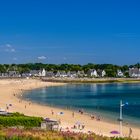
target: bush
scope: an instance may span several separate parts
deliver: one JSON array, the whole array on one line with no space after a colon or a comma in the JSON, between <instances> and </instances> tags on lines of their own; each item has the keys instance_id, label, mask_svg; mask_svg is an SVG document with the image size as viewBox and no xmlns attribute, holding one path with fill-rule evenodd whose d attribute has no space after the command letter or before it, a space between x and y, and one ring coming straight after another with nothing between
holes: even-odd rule
<instances>
[{"instance_id":1,"label":"bush","mask_svg":"<svg viewBox=\"0 0 140 140\"><path fill-rule=\"evenodd\" d=\"M24 114L17 112L13 113L9 116L18 116L16 117L22 116L26 116Z\"/></svg>"},{"instance_id":2,"label":"bush","mask_svg":"<svg viewBox=\"0 0 140 140\"><path fill-rule=\"evenodd\" d=\"M16 114L17 115L9 116L0 116L0 126L6 127L17 126L32 127L38 127L40 126L43 119L44 118L38 117L30 117L22 115Z\"/></svg>"}]
</instances>

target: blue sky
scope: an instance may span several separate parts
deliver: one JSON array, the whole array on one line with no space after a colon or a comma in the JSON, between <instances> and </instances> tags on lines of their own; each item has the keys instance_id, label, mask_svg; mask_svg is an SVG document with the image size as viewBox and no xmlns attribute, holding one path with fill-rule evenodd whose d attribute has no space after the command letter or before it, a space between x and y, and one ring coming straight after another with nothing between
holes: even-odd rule
<instances>
[{"instance_id":1,"label":"blue sky","mask_svg":"<svg viewBox=\"0 0 140 140\"><path fill-rule=\"evenodd\" d=\"M134 64L140 61L140 7L140 0L4 0L0 2L0 63L26 63L33 62L54 63L58 64L63 63L78 63L82 64L91 63L110 63L122 65L125 64Z\"/></svg>"}]
</instances>

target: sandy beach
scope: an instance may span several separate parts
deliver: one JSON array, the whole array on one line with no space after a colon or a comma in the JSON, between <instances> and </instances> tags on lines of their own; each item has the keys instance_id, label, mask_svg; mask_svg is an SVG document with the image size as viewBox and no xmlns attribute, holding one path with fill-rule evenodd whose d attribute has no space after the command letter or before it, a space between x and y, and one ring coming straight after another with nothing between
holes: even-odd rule
<instances>
[{"instance_id":1,"label":"sandy beach","mask_svg":"<svg viewBox=\"0 0 140 140\"><path fill-rule=\"evenodd\" d=\"M109 131L115 130L119 131L119 124L112 123L106 122L102 120L98 121L95 119L92 120L88 115L78 113L78 111L73 113L71 110L67 110L51 107L45 106L38 104L34 103L30 103L30 101L25 101L18 98L18 96L22 96L26 90L31 90L37 88L53 86L57 86L64 85L64 83L60 83L44 82L39 80L31 79L1 79L0 82L0 109L4 109L10 112L18 112L23 113L26 115L36 116L40 116L45 118L49 118L57 120L60 120L61 124L60 127L62 127L62 130L67 128L67 127L72 131L79 131L86 132L91 131L101 135L112 136L117 136L115 135L111 135ZM131 127L132 129L132 136L140 139L140 129L138 128ZM76 129L72 129L72 128L77 121L82 123L85 126L83 130ZM129 135L129 130L130 126L124 126L123 129L123 133L124 137ZM7 110L6 105L7 104L12 104L12 106L9 106ZM59 112L64 112L64 114L60 116Z\"/></svg>"}]
</instances>

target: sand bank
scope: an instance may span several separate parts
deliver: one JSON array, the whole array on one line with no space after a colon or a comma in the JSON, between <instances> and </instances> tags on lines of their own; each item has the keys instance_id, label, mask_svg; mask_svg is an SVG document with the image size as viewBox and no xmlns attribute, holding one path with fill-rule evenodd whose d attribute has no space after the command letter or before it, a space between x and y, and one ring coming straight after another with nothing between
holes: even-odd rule
<instances>
[{"instance_id":1,"label":"sand bank","mask_svg":"<svg viewBox=\"0 0 140 140\"><path fill-rule=\"evenodd\" d=\"M58 83L44 82L39 80L29 79L20 79L16 80L12 79L2 79L4 80L0 80L0 108L6 109L6 104L12 104L12 106L8 108L9 113L10 112L19 112L23 113L27 115L36 116L40 116L46 118L50 118L60 120L62 129L66 129L68 127L70 130L86 132L90 131L94 132L98 134L101 134L109 136L116 136L110 134L110 131L114 130L118 130L119 132L119 124L105 122L101 119L102 120L98 121L95 119L91 120L90 116L83 114L82 116L79 112L74 112L74 117L72 111L51 107L45 106L38 104L34 103L30 103L30 101L26 101L22 100L22 101L16 96L22 96L25 90L31 90L37 88L53 86L57 86L64 85L64 83ZM140 129L138 128L131 127L132 129L132 136L140 139ZM71 129L77 121L85 125L85 127L83 130L75 129ZM130 126L124 126L123 129L123 133L124 137L129 135L129 130ZM64 112L64 114L60 116L60 112Z\"/></svg>"}]
</instances>

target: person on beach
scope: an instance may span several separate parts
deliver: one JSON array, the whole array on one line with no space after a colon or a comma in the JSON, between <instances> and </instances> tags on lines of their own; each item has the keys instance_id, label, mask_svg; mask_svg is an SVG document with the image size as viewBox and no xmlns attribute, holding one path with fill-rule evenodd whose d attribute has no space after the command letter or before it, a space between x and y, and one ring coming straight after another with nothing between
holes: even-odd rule
<instances>
[{"instance_id":1,"label":"person on beach","mask_svg":"<svg viewBox=\"0 0 140 140\"><path fill-rule=\"evenodd\" d=\"M51 109L51 114L54 115L54 111L52 110Z\"/></svg>"},{"instance_id":2,"label":"person on beach","mask_svg":"<svg viewBox=\"0 0 140 140\"><path fill-rule=\"evenodd\" d=\"M8 112L9 108L9 107L6 103L6 108Z\"/></svg>"},{"instance_id":3,"label":"person on beach","mask_svg":"<svg viewBox=\"0 0 140 140\"><path fill-rule=\"evenodd\" d=\"M90 115L92 121L94 119L94 115Z\"/></svg>"},{"instance_id":4,"label":"person on beach","mask_svg":"<svg viewBox=\"0 0 140 140\"><path fill-rule=\"evenodd\" d=\"M80 129L80 124L78 124L78 129Z\"/></svg>"},{"instance_id":5,"label":"person on beach","mask_svg":"<svg viewBox=\"0 0 140 140\"><path fill-rule=\"evenodd\" d=\"M73 119L75 115L73 111L72 114Z\"/></svg>"},{"instance_id":6,"label":"person on beach","mask_svg":"<svg viewBox=\"0 0 140 140\"><path fill-rule=\"evenodd\" d=\"M81 113L82 116L84 112L84 111L82 108Z\"/></svg>"},{"instance_id":7,"label":"person on beach","mask_svg":"<svg viewBox=\"0 0 140 140\"><path fill-rule=\"evenodd\" d=\"M131 137L132 133L132 129L130 127L129 129L129 137Z\"/></svg>"},{"instance_id":8,"label":"person on beach","mask_svg":"<svg viewBox=\"0 0 140 140\"><path fill-rule=\"evenodd\" d=\"M76 129L76 125L74 125L73 128Z\"/></svg>"},{"instance_id":9,"label":"person on beach","mask_svg":"<svg viewBox=\"0 0 140 140\"><path fill-rule=\"evenodd\" d=\"M60 127L60 133L62 131L62 127Z\"/></svg>"},{"instance_id":10,"label":"person on beach","mask_svg":"<svg viewBox=\"0 0 140 140\"><path fill-rule=\"evenodd\" d=\"M82 123L82 129L86 128L85 127L84 123L83 125Z\"/></svg>"},{"instance_id":11,"label":"person on beach","mask_svg":"<svg viewBox=\"0 0 140 140\"><path fill-rule=\"evenodd\" d=\"M26 110L26 106L25 104L25 108Z\"/></svg>"},{"instance_id":12,"label":"person on beach","mask_svg":"<svg viewBox=\"0 0 140 140\"><path fill-rule=\"evenodd\" d=\"M59 126L61 123L61 119L58 120Z\"/></svg>"},{"instance_id":13,"label":"person on beach","mask_svg":"<svg viewBox=\"0 0 140 140\"><path fill-rule=\"evenodd\" d=\"M83 110L80 109L78 112L81 114L83 114Z\"/></svg>"},{"instance_id":14,"label":"person on beach","mask_svg":"<svg viewBox=\"0 0 140 140\"><path fill-rule=\"evenodd\" d=\"M99 114L96 118L97 122L98 121L102 120L100 118L100 116Z\"/></svg>"}]
</instances>

